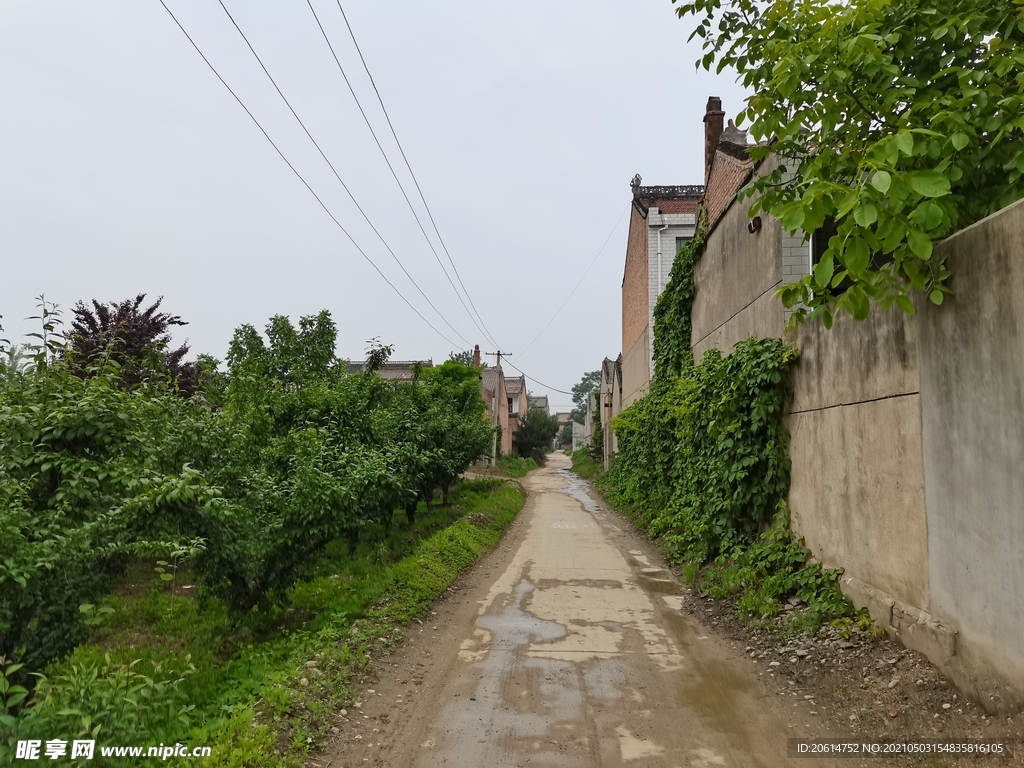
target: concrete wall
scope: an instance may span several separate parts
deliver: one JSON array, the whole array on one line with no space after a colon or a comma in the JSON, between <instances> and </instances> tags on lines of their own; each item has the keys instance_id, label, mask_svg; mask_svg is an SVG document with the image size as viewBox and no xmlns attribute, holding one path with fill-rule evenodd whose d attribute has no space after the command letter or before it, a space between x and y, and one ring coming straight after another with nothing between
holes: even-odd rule
<instances>
[{"instance_id":1,"label":"concrete wall","mask_svg":"<svg viewBox=\"0 0 1024 768\"><path fill-rule=\"evenodd\" d=\"M696 359L713 346L727 353L738 342L753 336L783 338L785 319L782 305L773 295L782 282L782 230L778 220L763 216L761 231L752 234L747 231L748 212L752 199L734 202L708 237L705 252L696 265L694 276L696 293L691 314L693 328L691 345Z\"/></svg>"},{"instance_id":2,"label":"concrete wall","mask_svg":"<svg viewBox=\"0 0 1024 768\"><path fill-rule=\"evenodd\" d=\"M957 653L963 675L970 683L984 685L985 678L1002 677L1024 691L1024 203L1019 202L948 239L937 248L952 272L952 295L939 307L919 302L922 407L932 615L958 628Z\"/></svg>"},{"instance_id":3,"label":"concrete wall","mask_svg":"<svg viewBox=\"0 0 1024 768\"><path fill-rule=\"evenodd\" d=\"M876 311L863 323L841 313L830 332L818 323L805 324L787 337L784 311L774 294L780 283L795 281L810 268L802 236L784 237L777 222L763 216L760 234L747 233L747 202L734 202L709 236L707 250L695 270L692 347L697 358L713 346L727 353L737 342L752 336L786 338L800 347L792 378L794 398L787 414L792 472L789 499L794 530L825 565L844 568L843 589L907 646L921 651L985 705L998 708L1024 702L1024 204L1015 204L936 246L952 271L954 293L939 308L922 299L915 316Z\"/></svg>"},{"instance_id":4,"label":"concrete wall","mask_svg":"<svg viewBox=\"0 0 1024 768\"><path fill-rule=\"evenodd\" d=\"M916 323L894 308L884 314L876 312L861 324L843 312L829 332L819 322L802 324L798 336L799 357L792 372L794 396L787 419L792 467L789 501L793 529L826 566L844 568L847 576L921 609L928 609L928 560Z\"/></svg>"}]
</instances>

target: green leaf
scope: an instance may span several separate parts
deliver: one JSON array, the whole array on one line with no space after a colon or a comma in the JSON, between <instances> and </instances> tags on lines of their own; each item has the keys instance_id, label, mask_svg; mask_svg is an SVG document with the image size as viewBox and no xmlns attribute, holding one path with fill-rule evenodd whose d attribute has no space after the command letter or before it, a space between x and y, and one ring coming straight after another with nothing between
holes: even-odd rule
<instances>
[{"instance_id":1,"label":"green leaf","mask_svg":"<svg viewBox=\"0 0 1024 768\"><path fill-rule=\"evenodd\" d=\"M830 252L826 252L814 269L814 281L818 288L823 289L828 285L832 277L834 270L834 259Z\"/></svg>"},{"instance_id":2,"label":"green leaf","mask_svg":"<svg viewBox=\"0 0 1024 768\"><path fill-rule=\"evenodd\" d=\"M959 151L968 145L970 140L968 135L962 132L957 132L951 136L951 142L955 149Z\"/></svg>"},{"instance_id":3,"label":"green leaf","mask_svg":"<svg viewBox=\"0 0 1024 768\"><path fill-rule=\"evenodd\" d=\"M875 172L871 179L871 183L874 188L883 194L887 193L891 184L891 175L886 171L880 170Z\"/></svg>"},{"instance_id":4,"label":"green leaf","mask_svg":"<svg viewBox=\"0 0 1024 768\"><path fill-rule=\"evenodd\" d=\"M943 212L941 207L937 203L932 200L926 200L912 213L910 218L919 226L924 230L930 230L936 228L942 223L943 217Z\"/></svg>"},{"instance_id":5,"label":"green leaf","mask_svg":"<svg viewBox=\"0 0 1024 768\"><path fill-rule=\"evenodd\" d=\"M922 260L927 260L932 256L933 244L931 238L919 230L913 229L908 232L907 241L912 252Z\"/></svg>"},{"instance_id":6,"label":"green leaf","mask_svg":"<svg viewBox=\"0 0 1024 768\"><path fill-rule=\"evenodd\" d=\"M794 207L784 213L781 220L784 229L791 232L800 228L804 223L806 215L803 207Z\"/></svg>"},{"instance_id":7,"label":"green leaf","mask_svg":"<svg viewBox=\"0 0 1024 768\"><path fill-rule=\"evenodd\" d=\"M906 132L901 132L895 136L895 141L897 146L902 153L908 156L913 155L914 139L913 134Z\"/></svg>"},{"instance_id":8,"label":"green leaf","mask_svg":"<svg viewBox=\"0 0 1024 768\"><path fill-rule=\"evenodd\" d=\"M856 278L860 276L869 265L870 257L870 251L867 243L862 237L854 236L848 240L844 254L844 263L850 273Z\"/></svg>"},{"instance_id":9,"label":"green leaf","mask_svg":"<svg viewBox=\"0 0 1024 768\"><path fill-rule=\"evenodd\" d=\"M942 291L936 289L929 294L929 298L933 303L937 305L941 305L944 297Z\"/></svg>"},{"instance_id":10,"label":"green leaf","mask_svg":"<svg viewBox=\"0 0 1024 768\"><path fill-rule=\"evenodd\" d=\"M925 197L941 197L949 194L951 190L948 178L938 171L921 171L908 173L906 177L907 184L912 190Z\"/></svg>"},{"instance_id":11,"label":"green leaf","mask_svg":"<svg viewBox=\"0 0 1024 768\"><path fill-rule=\"evenodd\" d=\"M895 302L898 308L906 315L913 315L915 311L914 305L911 299L905 295L895 295Z\"/></svg>"},{"instance_id":12,"label":"green leaf","mask_svg":"<svg viewBox=\"0 0 1024 768\"><path fill-rule=\"evenodd\" d=\"M871 203L864 203L854 208L854 218L858 225L863 227L867 227L874 223L878 217L878 212L876 206Z\"/></svg>"}]
</instances>

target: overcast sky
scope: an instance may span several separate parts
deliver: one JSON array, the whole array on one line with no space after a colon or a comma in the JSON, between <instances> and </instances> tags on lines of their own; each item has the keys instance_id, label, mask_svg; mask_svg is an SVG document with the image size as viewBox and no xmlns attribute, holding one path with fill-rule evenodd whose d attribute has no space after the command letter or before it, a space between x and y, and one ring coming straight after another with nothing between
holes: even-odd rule
<instances>
[{"instance_id":1,"label":"overcast sky","mask_svg":"<svg viewBox=\"0 0 1024 768\"><path fill-rule=\"evenodd\" d=\"M68 307L80 299L120 300L143 291L189 322L174 338L222 358L234 328L246 322L262 329L274 313L297 317L328 308L339 326L339 355L360 359L371 337L394 345L396 359L445 359L453 348L495 349L470 320L432 254L354 103L305 0L223 0L239 25L384 240L461 338L432 310L374 234L280 98L216 0L166 0L166 4L343 226L406 298L449 340L432 331L364 260L201 59L158 0L3 0L0 7L0 320L12 341L26 331L37 294ZM703 111L708 95L720 95L729 116L738 112L743 94L733 77L694 71L699 45L685 42L692 25L676 18L670 0L523 0L513 3L347 0L345 11L455 265L493 338L529 376L566 391L580 376L621 351L621 287L626 231L630 178L640 172L645 184L691 184L703 181ZM311 0L354 87L424 222L430 228L334 0ZM527 349L614 230L590 275L544 334ZM530 388L564 409L571 399L531 381Z\"/></svg>"}]
</instances>

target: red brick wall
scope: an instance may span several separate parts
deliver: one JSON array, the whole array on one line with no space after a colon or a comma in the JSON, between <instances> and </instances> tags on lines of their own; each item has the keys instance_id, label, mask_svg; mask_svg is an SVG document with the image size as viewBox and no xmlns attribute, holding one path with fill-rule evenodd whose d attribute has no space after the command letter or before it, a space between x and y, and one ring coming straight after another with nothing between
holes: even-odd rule
<instances>
[{"instance_id":1,"label":"red brick wall","mask_svg":"<svg viewBox=\"0 0 1024 768\"><path fill-rule=\"evenodd\" d=\"M648 271L648 228L646 219L642 217L634 205L631 209L631 214L622 287L622 353L630 350L642 334L648 323L649 310L648 305L649 278Z\"/></svg>"}]
</instances>

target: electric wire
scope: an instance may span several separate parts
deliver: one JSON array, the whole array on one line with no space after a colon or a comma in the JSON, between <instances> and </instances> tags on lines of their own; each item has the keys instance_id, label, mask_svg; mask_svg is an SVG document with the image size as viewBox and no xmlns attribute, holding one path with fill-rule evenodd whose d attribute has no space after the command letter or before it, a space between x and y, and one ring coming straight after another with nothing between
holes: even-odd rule
<instances>
[{"instance_id":1,"label":"electric wire","mask_svg":"<svg viewBox=\"0 0 1024 768\"><path fill-rule=\"evenodd\" d=\"M545 387L547 389L563 394L572 395L572 392L559 389L544 383L527 374L521 369L509 361L508 365L517 371L526 378L541 386Z\"/></svg>"},{"instance_id":2,"label":"electric wire","mask_svg":"<svg viewBox=\"0 0 1024 768\"><path fill-rule=\"evenodd\" d=\"M309 10L312 14L317 26L327 45L331 50L331 54L334 58L334 61L338 67L338 70L341 74L342 79L344 80L349 92L354 100L359 112L370 131L370 135L372 135L383 158L397 185L398 183L398 188L401 192L401 197L406 199L406 204L412 213L417 225L423 234L423 238L427 243L438 265L452 288L469 317L473 324L480 333L487 337L490 342L494 343L494 340L489 338L481 326L482 321L478 323L466 303L452 279L452 276L447 271L433 243L427 233L427 231L424 227L419 215L416 210L406 191L406 187L402 184L389 159L372 124L366 112L362 107L362 102L359 101L359 97L355 94L355 90L345 73L345 68L341 66L341 59L338 58L338 54L335 50L327 31L316 13L316 9L313 6L311 0L306 0L306 5L309 5ZM416 182L416 176L413 174L413 181ZM399 151L401 151L401 143L398 144ZM349 23L347 17L345 20L346 25ZM373 77L371 77L369 82L373 83ZM342 15L343 17L346 11L342 10ZM407 159L406 164L409 168L409 162ZM374 91L378 87L374 84ZM371 71L367 70L368 77ZM381 101L382 110L383 108L383 101ZM397 136L395 136L395 141L398 141ZM366 61L364 61L364 67L366 67ZM394 134L394 130L392 127L392 135ZM463 286L463 292L467 289ZM390 126L390 119L388 119L388 123ZM404 154L402 151L402 158L404 158ZM412 170L410 167L410 174L412 174ZM349 33L351 33L351 28L349 28ZM358 44L356 44L356 49L358 49ZM380 98L380 94L378 92L378 98ZM417 188L419 188L419 184L417 182ZM430 213L429 208L426 213ZM470 303L472 303L472 298L470 298ZM460 286L462 282L460 278ZM425 201L423 206L426 206ZM451 257L448 258L451 262ZM456 266L453 263L453 268ZM362 54L360 53L360 59ZM466 295L469 296L468 292Z\"/></svg>"},{"instance_id":3,"label":"electric wire","mask_svg":"<svg viewBox=\"0 0 1024 768\"><path fill-rule=\"evenodd\" d=\"M269 71L247 37L233 17L222 0L217 1L255 58L277 92L293 116L333 173L359 212L375 234L404 273L431 307L451 330L467 344L471 343L447 320L407 270L400 260L372 222L319 144L314 138Z\"/></svg>"},{"instance_id":4,"label":"electric wire","mask_svg":"<svg viewBox=\"0 0 1024 768\"><path fill-rule=\"evenodd\" d=\"M569 294L547 323L527 346L519 355L520 358L525 354L548 328L557 317L579 287L607 246L611 238L617 229L625 214L629 209L629 205L627 205L613 227L611 231L594 258Z\"/></svg>"},{"instance_id":5,"label":"electric wire","mask_svg":"<svg viewBox=\"0 0 1024 768\"><path fill-rule=\"evenodd\" d=\"M336 0L340 12L345 22L345 24L364 69L376 95L391 133L397 145L405 166L409 173L413 181L420 199L425 209L435 234L442 247L459 283L479 321L478 328L484 335L487 340L497 348L500 348L484 322L483 317L477 309L470 293L466 288L447 246L441 235L421 187L408 159L401 142L398 137L390 116L385 106L381 95L377 87L357 40L340 0ZM336 55L335 60L353 96L359 105L359 102ZM321 25L321 30L330 47L333 55L335 51ZM419 225L419 218L416 214L407 196L406 200L410 207ZM367 124L373 134L373 130L367 119ZM309 0L306 1L310 6L311 10L313 10ZM469 309L465 307L464 301L463 306L469 314ZM401 183L395 175L400 187L402 187ZM390 161L388 162L389 169L391 167ZM378 148L382 147L378 141ZM384 152L383 147L381 149L382 155ZM425 230L423 235L427 238ZM362 114L362 106L359 107ZM366 119L365 113L363 113L364 119ZM392 168L392 173L394 176L394 169ZM375 141L377 137L374 132ZM403 195L405 195L404 187L403 189ZM459 295L457 289L455 294ZM474 316L470 313L471 318ZM317 22L319 26L319 18ZM437 256L436 250L434 253ZM428 237L428 244L430 241ZM315 17L315 11L313 11Z\"/></svg>"},{"instance_id":6,"label":"electric wire","mask_svg":"<svg viewBox=\"0 0 1024 768\"><path fill-rule=\"evenodd\" d=\"M292 172L313 196L325 212L348 239L356 249L381 277L424 323L448 343L454 346L458 346L424 317L416 307L408 300L358 244L353 237L334 215L315 191L289 160L241 99L225 80L199 47L181 23L163 0L158 0L212 72L243 109Z\"/></svg>"}]
</instances>

